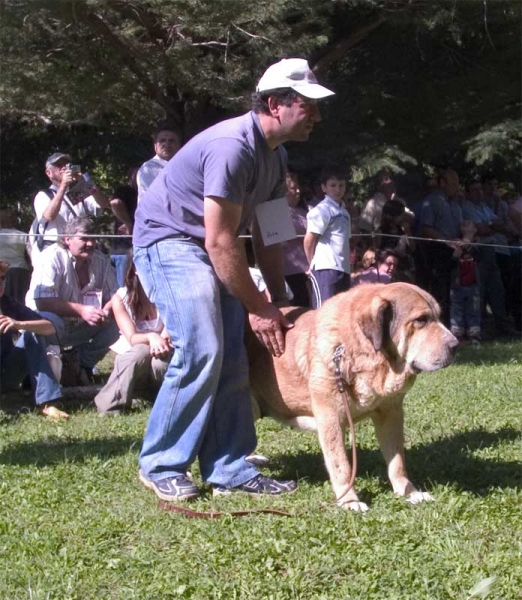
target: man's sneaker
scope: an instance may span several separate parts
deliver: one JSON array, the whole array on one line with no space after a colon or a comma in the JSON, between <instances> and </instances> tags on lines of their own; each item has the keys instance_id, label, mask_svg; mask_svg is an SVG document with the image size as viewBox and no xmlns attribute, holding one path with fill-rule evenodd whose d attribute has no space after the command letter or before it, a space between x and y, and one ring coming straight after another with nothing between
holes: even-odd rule
<instances>
[{"instance_id":1,"label":"man's sneaker","mask_svg":"<svg viewBox=\"0 0 522 600\"><path fill-rule=\"evenodd\" d=\"M153 490L158 497L165 501L176 501L189 499L199 495L199 490L186 475L179 475L174 477L170 477L155 481L149 480L140 470L139 475L140 481L149 489Z\"/></svg>"},{"instance_id":2,"label":"man's sneaker","mask_svg":"<svg viewBox=\"0 0 522 600\"><path fill-rule=\"evenodd\" d=\"M239 492L245 493L252 496L277 495L294 492L297 488L296 482L291 480L287 481L279 481L259 474L246 482L237 486L230 488L223 486L215 486L213 489L213 496L228 495Z\"/></svg>"}]
</instances>

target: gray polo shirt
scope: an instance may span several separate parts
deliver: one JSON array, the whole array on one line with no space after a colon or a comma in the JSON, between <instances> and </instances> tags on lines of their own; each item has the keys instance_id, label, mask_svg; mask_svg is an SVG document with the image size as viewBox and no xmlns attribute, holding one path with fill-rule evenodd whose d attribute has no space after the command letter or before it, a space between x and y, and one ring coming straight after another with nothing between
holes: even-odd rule
<instances>
[{"instance_id":1,"label":"gray polo shirt","mask_svg":"<svg viewBox=\"0 0 522 600\"><path fill-rule=\"evenodd\" d=\"M251 111L242 116L221 122L198 134L179 150L156 178L141 200L136 211L133 235L133 245L145 247L173 235L181 233L200 239L205 239L203 215L204 196L214 196L225 198L243 207L241 221L237 234L242 233L251 222L255 206L259 203L284 196L286 191L285 177L286 173L286 150L281 146L272 151L268 145L256 114Z\"/></svg>"},{"instance_id":2,"label":"gray polo shirt","mask_svg":"<svg viewBox=\"0 0 522 600\"><path fill-rule=\"evenodd\" d=\"M450 201L442 191L434 191L423 199L420 218L420 227L428 226L434 229L440 234L450 239L461 238L462 213L460 206L457 201Z\"/></svg>"}]
</instances>

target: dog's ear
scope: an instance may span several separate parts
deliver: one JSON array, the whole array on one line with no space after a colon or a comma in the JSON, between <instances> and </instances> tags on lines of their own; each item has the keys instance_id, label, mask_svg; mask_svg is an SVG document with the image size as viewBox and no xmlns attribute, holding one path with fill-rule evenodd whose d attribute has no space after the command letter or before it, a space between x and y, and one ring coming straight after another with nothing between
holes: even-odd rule
<instances>
[{"instance_id":1,"label":"dog's ear","mask_svg":"<svg viewBox=\"0 0 522 600\"><path fill-rule=\"evenodd\" d=\"M384 341L389 335L389 326L391 319L392 308L390 303L385 299L378 296L375 296L370 303L365 312L360 315L360 326L364 334L372 343L375 350L378 351L382 349Z\"/></svg>"}]
</instances>

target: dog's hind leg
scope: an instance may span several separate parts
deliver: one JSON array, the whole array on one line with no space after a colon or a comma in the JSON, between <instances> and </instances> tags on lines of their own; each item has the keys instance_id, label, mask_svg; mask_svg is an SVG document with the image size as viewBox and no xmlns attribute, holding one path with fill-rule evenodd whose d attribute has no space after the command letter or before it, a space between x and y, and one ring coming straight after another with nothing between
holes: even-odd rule
<instances>
[{"instance_id":1,"label":"dog's hind leg","mask_svg":"<svg viewBox=\"0 0 522 600\"><path fill-rule=\"evenodd\" d=\"M316 418L319 442L322 449L326 465L337 501L342 508L364 513L369 509L366 504L360 501L354 488L348 488L351 477L352 469L346 454L344 440L345 434L344 425L340 420L336 410L323 407Z\"/></svg>"}]
</instances>

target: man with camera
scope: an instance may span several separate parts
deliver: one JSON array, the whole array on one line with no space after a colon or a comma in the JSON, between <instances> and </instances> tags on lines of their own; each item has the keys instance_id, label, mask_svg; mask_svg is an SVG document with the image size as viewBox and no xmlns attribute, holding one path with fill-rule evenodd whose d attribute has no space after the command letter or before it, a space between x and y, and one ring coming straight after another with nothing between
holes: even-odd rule
<instances>
[{"instance_id":1,"label":"man with camera","mask_svg":"<svg viewBox=\"0 0 522 600\"><path fill-rule=\"evenodd\" d=\"M30 232L34 234L31 250L31 258L34 266L35 255L42 251L45 247L57 241L58 235L62 233L67 222L76 217L96 215L100 208L110 208L110 202L103 192L96 187L87 173L82 175L80 166L71 164L72 160L69 154L57 152L49 156L46 162L45 171L51 183L50 187L37 193L34 200L34 206L36 217Z\"/></svg>"}]
</instances>

